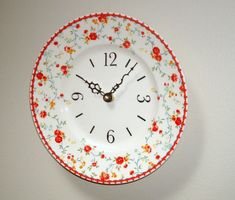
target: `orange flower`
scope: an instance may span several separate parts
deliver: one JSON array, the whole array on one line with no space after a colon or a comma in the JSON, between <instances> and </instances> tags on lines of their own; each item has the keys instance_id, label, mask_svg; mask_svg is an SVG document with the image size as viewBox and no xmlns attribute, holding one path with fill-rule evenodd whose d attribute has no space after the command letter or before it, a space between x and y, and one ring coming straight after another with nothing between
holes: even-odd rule
<instances>
[{"instance_id":1,"label":"orange flower","mask_svg":"<svg viewBox=\"0 0 235 200\"><path fill-rule=\"evenodd\" d=\"M107 181L109 178L109 174L105 172L101 172L100 177L101 181Z\"/></svg>"},{"instance_id":2,"label":"orange flower","mask_svg":"<svg viewBox=\"0 0 235 200\"><path fill-rule=\"evenodd\" d=\"M146 144L143 146L142 147L145 153L150 153L152 150L150 146L151 145Z\"/></svg>"},{"instance_id":3,"label":"orange flower","mask_svg":"<svg viewBox=\"0 0 235 200\"><path fill-rule=\"evenodd\" d=\"M50 103L50 109L54 109L55 105L55 103L53 99Z\"/></svg>"}]
</instances>

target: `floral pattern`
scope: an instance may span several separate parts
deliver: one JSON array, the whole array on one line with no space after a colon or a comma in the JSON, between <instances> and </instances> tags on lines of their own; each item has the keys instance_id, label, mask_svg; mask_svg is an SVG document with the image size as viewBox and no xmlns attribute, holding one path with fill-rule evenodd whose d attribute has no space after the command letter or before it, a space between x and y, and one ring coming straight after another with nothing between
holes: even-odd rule
<instances>
[{"instance_id":1,"label":"floral pattern","mask_svg":"<svg viewBox=\"0 0 235 200\"><path fill-rule=\"evenodd\" d=\"M37 129L45 145L56 159L65 167L75 174L85 179L95 182L107 184L117 184L124 183L136 180L152 172L162 165L172 152L181 135L185 121L187 108L186 95L186 89L181 70L172 52L161 38L152 30L147 26L140 22L129 17L117 14L103 13L99 14L95 14L74 20L54 35L44 48L38 59L33 75L31 89L31 108ZM70 136L66 120L60 115L57 106L60 104L70 106L70 100L65 98L65 91L61 91L59 84L60 80L68 78L72 75L70 73L73 66L73 61L82 49L88 48L101 44L108 44L117 45L121 48L130 49L143 58L151 69L158 82L159 88L152 89L156 94L160 109L156 117L150 122L145 134L145 140L142 145L132 151L119 155L113 155L87 143L86 139L82 138L78 141Z\"/></svg>"}]
</instances>

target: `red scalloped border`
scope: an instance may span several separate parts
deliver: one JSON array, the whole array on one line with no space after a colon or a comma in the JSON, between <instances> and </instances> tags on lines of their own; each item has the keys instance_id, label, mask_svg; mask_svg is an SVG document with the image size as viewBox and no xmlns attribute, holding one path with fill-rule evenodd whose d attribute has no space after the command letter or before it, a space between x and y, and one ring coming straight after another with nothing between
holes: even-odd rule
<instances>
[{"instance_id":1,"label":"red scalloped border","mask_svg":"<svg viewBox=\"0 0 235 200\"><path fill-rule=\"evenodd\" d=\"M110 185L122 184L132 182L143 178L152 173L162 165L168 158L171 155L179 141L183 132L187 115L187 109L188 105L187 100L187 90L182 71L176 58L172 51L161 37L153 29L142 22L126 15L121 14L117 13L92 13L92 14L81 17L74 20L70 22L66 25L60 28L47 42L44 46L40 53L39 57L37 59L33 72L30 87L30 105L33 119L38 133L44 145L54 158L66 169L75 175L79 176L81 178L91 182ZM124 18L129 20L140 25L149 31L159 39L171 55L176 65L179 72L182 83L185 89L184 94L184 111L182 124L176 139L172 147L162 159L153 167L145 172L144 172L133 177L121 180L111 180L103 181L99 179L95 179L87 176L78 172L67 165L60 157L56 155L52 148L48 144L41 130L38 122L36 116L35 111L33 106L34 92L34 87L35 75L40 61L45 51L51 42L64 30L70 26L82 20L94 17L97 17L101 15L112 16L117 17Z\"/></svg>"}]
</instances>

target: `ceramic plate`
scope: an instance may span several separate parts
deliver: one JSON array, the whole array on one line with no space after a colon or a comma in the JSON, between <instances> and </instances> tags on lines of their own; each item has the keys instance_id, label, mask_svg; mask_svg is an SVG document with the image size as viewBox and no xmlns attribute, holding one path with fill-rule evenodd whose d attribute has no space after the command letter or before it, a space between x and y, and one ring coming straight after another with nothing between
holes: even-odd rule
<instances>
[{"instance_id":1,"label":"ceramic plate","mask_svg":"<svg viewBox=\"0 0 235 200\"><path fill-rule=\"evenodd\" d=\"M160 167L172 153L182 134L187 112L187 98L185 81L179 64L171 50L162 38L151 28L142 22L125 15L112 13L100 13L81 17L69 23L54 34L45 45L38 58L33 72L30 90L30 100L33 119L40 137L44 145L50 153L63 167L79 177L92 182L104 184L121 184L135 181L148 175Z\"/></svg>"}]
</instances>

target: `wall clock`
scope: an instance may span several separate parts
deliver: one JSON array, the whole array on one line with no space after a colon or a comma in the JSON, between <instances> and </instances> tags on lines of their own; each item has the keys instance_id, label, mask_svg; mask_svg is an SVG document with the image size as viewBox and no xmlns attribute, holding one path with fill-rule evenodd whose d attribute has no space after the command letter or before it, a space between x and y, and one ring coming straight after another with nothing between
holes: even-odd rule
<instances>
[{"instance_id":1,"label":"wall clock","mask_svg":"<svg viewBox=\"0 0 235 200\"><path fill-rule=\"evenodd\" d=\"M181 136L185 122L187 109L187 99L185 81L180 67L172 51L164 41L153 29L141 22L125 15L112 13L100 13L86 16L76 19L60 29L51 37L42 50L38 58L33 72L30 90L30 100L32 114L36 128L43 143L52 156L65 168L74 174L88 181L104 184L122 184L138 180L153 172L163 164L173 151Z\"/></svg>"}]
</instances>

